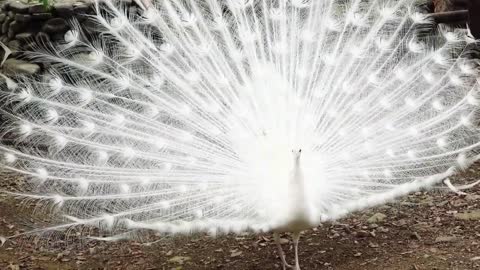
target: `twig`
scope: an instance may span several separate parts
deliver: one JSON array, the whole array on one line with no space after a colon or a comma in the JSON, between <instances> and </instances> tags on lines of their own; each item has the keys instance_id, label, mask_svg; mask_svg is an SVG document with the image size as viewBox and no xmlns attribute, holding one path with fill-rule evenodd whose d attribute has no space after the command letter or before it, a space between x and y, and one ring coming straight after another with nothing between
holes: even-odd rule
<instances>
[{"instance_id":1,"label":"twig","mask_svg":"<svg viewBox=\"0 0 480 270\"><path fill-rule=\"evenodd\" d=\"M469 19L469 11L467 10L459 10L457 11L441 12L428 15L431 17L435 20L436 23L452 24L456 24L467 23Z\"/></svg>"}]
</instances>

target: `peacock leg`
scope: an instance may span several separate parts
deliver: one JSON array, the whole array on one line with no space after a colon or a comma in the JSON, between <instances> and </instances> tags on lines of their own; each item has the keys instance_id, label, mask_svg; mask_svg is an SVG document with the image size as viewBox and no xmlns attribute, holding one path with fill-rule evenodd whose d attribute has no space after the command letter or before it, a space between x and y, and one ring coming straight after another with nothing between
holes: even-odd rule
<instances>
[{"instance_id":1,"label":"peacock leg","mask_svg":"<svg viewBox=\"0 0 480 270\"><path fill-rule=\"evenodd\" d=\"M280 243L280 238L278 233L274 232L273 235L274 235L274 239L276 243L278 249L279 255L280 259L281 258L283 270L286 270L287 266L289 268L293 268L292 266L287 263L285 257L285 253L284 253Z\"/></svg>"},{"instance_id":2,"label":"peacock leg","mask_svg":"<svg viewBox=\"0 0 480 270\"><path fill-rule=\"evenodd\" d=\"M294 269L296 270L300 270L299 260L298 255L298 245L300 237L300 232L296 232L294 233L293 234L294 249L295 253L295 265Z\"/></svg>"}]
</instances>

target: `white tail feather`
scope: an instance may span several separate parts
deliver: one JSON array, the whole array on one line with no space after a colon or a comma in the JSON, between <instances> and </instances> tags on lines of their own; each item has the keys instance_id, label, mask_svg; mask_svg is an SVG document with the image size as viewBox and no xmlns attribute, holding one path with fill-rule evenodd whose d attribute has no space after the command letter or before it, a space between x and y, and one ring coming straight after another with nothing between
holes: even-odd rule
<instances>
[{"instance_id":1,"label":"white tail feather","mask_svg":"<svg viewBox=\"0 0 480 270\"><path fill-rule=\"evenodd\" d=\"M443 181L444 183L450 190L459 195L467 195L467 193L461 191L451 183L450 178L449 180L448 178Z\"/></svg>"}]
</instances>

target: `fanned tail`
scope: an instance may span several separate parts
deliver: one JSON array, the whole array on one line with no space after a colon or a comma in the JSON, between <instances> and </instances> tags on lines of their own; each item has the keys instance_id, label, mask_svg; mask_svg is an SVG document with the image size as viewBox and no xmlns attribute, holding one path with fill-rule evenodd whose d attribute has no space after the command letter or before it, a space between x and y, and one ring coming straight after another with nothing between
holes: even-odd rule
<instances>
[{"instance_id":1,"label":"fanned tail","mask_svg":"<svg viewBox=\"0 0 480 270\"><path fill-rule=\"evenodd\" d=\"M466 167L480 157L472 152L478 148L480 139L477 124L479 62L464 56L475 48L475 43L466 30L437 29L432 20L407 0L376 1L352 0L348 1L268 0L192 1L164 0L140 14L131 14L109 2L97 5L97 14L94 18L101 35L89 38L75 22L63 45L30 53L30 57L56 63L48 74L38 79L26 78L0 92L0 114L7 118L1 129L0 159L5 169L25 175L30 186L22 190L8 191L11 195L36 200L60 208L65 217L64 223L35 230L41 232L93 225L112 233L106 239L117 239L141 229L150 229L166 233L263 231L273 229L282 220L283 198L287 193L291 149L303 148L305 181L318 214L317 220L337 219L355 210L360 210L435 184Z\"/></svg>"}]
</instances>

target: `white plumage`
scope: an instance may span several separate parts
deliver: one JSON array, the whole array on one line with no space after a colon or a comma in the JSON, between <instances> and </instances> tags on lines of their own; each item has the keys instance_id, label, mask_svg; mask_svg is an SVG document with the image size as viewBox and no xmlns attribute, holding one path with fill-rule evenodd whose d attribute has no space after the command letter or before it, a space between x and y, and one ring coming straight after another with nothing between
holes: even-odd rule
<instances>
[{"instance_id":1,"label":"white plumage","mask_svg":"<svg viewBox=\"0 0 480 270\"><path fill-rule=\"evenodd\" d=\"M123 8L107 3L98 6L96 20L101 36L87 37L75 23L65 37L67 42L56 48L31 52L30 57L56 63L48 74L39 79L27 78L0 91L1 113L7 120L2 126L2 138L14 138L14 144L0 144L0 161L4 169L26 175L31 188L6 193L55 205L64 214L65 222L34 230L38 234L80 226L97 226L111 240L139 236L138 231L150 230L171 234L199 231L218 233L250 231L294 231L296 247L300 231L325 221L338 219L352 212L381 204L411 192L437 184L478 159L479 132L476 125L479 100L478 61L464 56L476 45L466 30L438 28L411 0L331 0L319 1L297 0L211 0L193 1L163 0L141 14L126 14ZM300 148L303 154L292 159L291 150Z\"/></svg>"}]
</instances>

